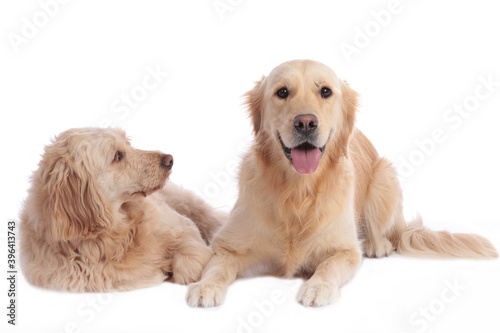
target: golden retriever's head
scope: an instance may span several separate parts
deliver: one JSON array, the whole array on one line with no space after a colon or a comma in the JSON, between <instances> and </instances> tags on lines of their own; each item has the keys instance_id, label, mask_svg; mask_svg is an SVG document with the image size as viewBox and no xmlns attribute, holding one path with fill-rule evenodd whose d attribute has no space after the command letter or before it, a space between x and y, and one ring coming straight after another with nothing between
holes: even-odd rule
<instances>
[{"instance_id":1,"label":"golden retriever's head","mask_svg":"<svg viewBox=\"0 0 500 333\"><path fill-rule=\"evenodd\" d=\"M114 129L84 128L65 131L55 138L51 145L46 146L33 187L33 191L41 191L41 197L47 228L55 240L67 240L93 237L100 232L110 228L116 211L124 202L148 195L164 186L173 164L172 156L157 152L142 151L131 147L123 131Z\"/></svg>"},{"instance_id":2,"label":"golden retriever's head","mask_svg":"<svg viewBox=\"0 0 500 333\"><path fill-rule=\"evenodd\" d=\"M354 127L355 115L357 104L357 94L328 67L320 63L308 60L296 60L281 64L273 70L268 76L261 79L252 90L246 94L246 100L253 123L254 131L257 139L267 144L270 140L273 144L271 156L279 154L281 158L293 166L294 170L302 174L310 174L316 171L326 150L335 156L346 155L348 139Z\"/></svg>"}]
</instances>

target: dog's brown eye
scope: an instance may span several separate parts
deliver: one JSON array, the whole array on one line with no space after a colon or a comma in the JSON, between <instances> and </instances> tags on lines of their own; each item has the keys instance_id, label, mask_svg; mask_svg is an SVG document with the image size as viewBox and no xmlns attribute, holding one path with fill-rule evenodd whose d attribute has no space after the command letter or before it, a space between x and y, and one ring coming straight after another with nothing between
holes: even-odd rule
<instances>
[{"instance_id":1,"label":"dog's brown eye","mask_svg":"<svg viewBox=\"0 0 500 333\"><path fill-rule=\"evenodd\" d=\"M327 88L328 87L323 87L321 90L321 94L322 98L326 98L325 99L330 97L333 93L332 93L331 89Z\"/></svg>"},{"instance_id":2,"label":"dog's brown eye","mask_svg":"<svg viewBox=\"0 0 500 333\"><path fill-rule=\"evenodd\" d=\"M124 157L124 153L120 151L116 151L114 157L113 162L117 162L121 161Z\"/></svg>"},{"instance_id":3,"label":"dog's brown eye","mask_svg":"<svg viewBox=\"0 0 500 333\"><path fill-rule=\"evenodd\" d=\"M277 96L283 99L287 98L289 93L288 92L287 88L283 87L284 88L279 89L276 93Z\"/></svg>"}]
</instances>

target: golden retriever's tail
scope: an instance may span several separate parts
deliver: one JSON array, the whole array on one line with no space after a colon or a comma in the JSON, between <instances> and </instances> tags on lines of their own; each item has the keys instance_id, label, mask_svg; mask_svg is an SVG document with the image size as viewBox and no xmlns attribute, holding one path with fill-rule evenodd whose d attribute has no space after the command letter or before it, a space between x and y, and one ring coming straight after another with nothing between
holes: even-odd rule
<instances>
[{"instance_id":1,"label":"golden retriever's tail","mask_svg":"<svg viewBox=\"0 0 500 333\"><path fill-rule=\"evenodd\" d=\"M485 238L476 234L452 233L445 231L433 231L423 226L421 216L407 224L403 222L399 224L399 230L395 230L393 242L397 252L403 255L407 255L419 257L444 258L498 258L498 253L494 246Z\"/></svg>"}]
</instances>

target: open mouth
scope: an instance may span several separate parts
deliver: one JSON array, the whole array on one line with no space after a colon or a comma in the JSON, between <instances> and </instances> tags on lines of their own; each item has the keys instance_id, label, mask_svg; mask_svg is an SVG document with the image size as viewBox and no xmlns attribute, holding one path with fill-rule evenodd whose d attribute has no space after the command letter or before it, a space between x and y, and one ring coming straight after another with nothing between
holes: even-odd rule
<instances>
[{"instance_id":1,"label":"open mouth","mask_svg":"<svg viewBox=\"0 0 500 333\"><path fill-rule=\"evenodd\" d=\"M304 142L293 148L287 147L282 140L278 132L278 137L284 153L286 157L290 160L294 168L298 173L303 174L311 174L315 172L319 166L319 162L323 154L326 145L322 147L318 147L308 142Z\"/></svg>"}]
</instances>

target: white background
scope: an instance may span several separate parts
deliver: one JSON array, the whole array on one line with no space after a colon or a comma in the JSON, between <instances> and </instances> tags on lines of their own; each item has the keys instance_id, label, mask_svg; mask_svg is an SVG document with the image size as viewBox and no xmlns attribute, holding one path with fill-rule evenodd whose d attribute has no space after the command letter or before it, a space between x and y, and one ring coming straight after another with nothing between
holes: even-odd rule
<instances>
[{"instance_id":1,"label":"white background","mask_svg":"<svg viewBox=\"0 0 500 333\"><path fill-rule=\"evenodd\" d=\"M157 149L175 155L173 181L204 196L215 206L229 211L236 198L235 178L230 167L239 161L252 131L240 97L261 77L283 61L299 58L315 59L329 65L362 96L357 126L370 138L380 152L399 165L400 161L412 157L420 164L402 183L408 218L420 211L428 227L459 232L476 232L488 237L500 248L499 199L500 85L479 102L460 124L443 119L448 109L467 101L473 104L476 88L482 92L480 77L500 81L499 13L489 0L463 1L400 0L395 12L380 25L373 14L392 8L389 1L306 1L222 0L232 7L220 16L212 1L72 1L60 5L44 23L43 1L2 1L0 8L0 67L1 203L0 258L6 258L6 222L17 217L44 145L56 134L71 127L98 126L106 121L127 131L134 146L144 149ZM214 309L191 309L184 302L186 287L166 283L154 288L110 295L56 293L32 287L18 275L18 326L6 325L7 284L1 277L1 328L10 332L239 332L451 332L499 332L500 261L430 260L404 258L396 255L378 260L364 260L355 278L342 289L342 297L336 304L320 309L308 309L297 304L294 297L302 281L264 277L240 280L230 287L224 306ZM168 72L168 76L129 112L115 110L122 95L137 91L148 73L147 68ZM418 152L416 141L428 140L437 128L447 135L444 141L428 147L427 155ZM40 25L17 47L11 41L29 32L26 21ZM347 44L360 48L348 59L340 47ZM461 285L454 293L449 289L449 283ZM430 308L427 319L418 313ZM274 294L280 294L279 301L271 304ZM359 36L367 28L371 37Z\"/></svg>"}]
</instances>

